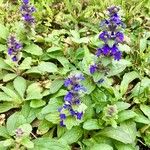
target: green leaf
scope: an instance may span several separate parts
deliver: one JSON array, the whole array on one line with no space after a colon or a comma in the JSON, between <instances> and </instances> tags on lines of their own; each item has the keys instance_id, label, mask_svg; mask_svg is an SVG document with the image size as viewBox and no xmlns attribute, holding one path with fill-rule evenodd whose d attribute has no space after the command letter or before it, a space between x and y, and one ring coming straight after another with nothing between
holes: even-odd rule
<instances>
[{"instance_id":1,"label":"green leaf","mask_svg":"<svg viewBox=\"0 0 150 150\"><path fill-rule=\"evenodd\" d=\"M146 91L146 88L150 87L150 79L146 77L142 79L140 83L139 81L132 90L131 99L133 97L137 97L144 92L145 89Z\"/></svg>"},{"instance_id":2,"label":"green leaf","mask_svg":"<svg viewBox=\"0 0 150 150\"><path fill-rule=\"evenodd\" d=\"M33 44L31 44L27 46L24 48L24 52L25 50L26 52L31 54L34 55L39 56L43 54L42 48L37 45Z\"/></svg>"},{"instance_id":3,"label":"green leaf","mask_svg":"<svg viewBox=\"0 0 150 150\"><path fill-rule=\"evenodd\" d=\"M3 145L3 146L8 148L10 146L14 144L14 140L12 139L7 139L3 141L0 141L0 145ZM1 146L0 147L1 149Z\"/></svg>"},{"instance_id":4,"label":"green leaf","mask_svg":"<svg viewBox=\"0 0 150 150\"><path fill-rule=\"evenodd\" d=\"M42 99L41 88L39 84L38 83L34 83L30 85L29 85L27 89L27 95L26 100L37 99Z\"/></svg>"},{"instance_id":5,"label":"green leaf","mask_svg":"<svg viewBox=\"0 0 150 150\"><path fill-rule=\"evenodd\" d=\"M38 67L39 70L43 72L54 73L58 71L58 70L57 66L53 63L49 62L41 62Z\"/></svg>"},{"instance_id":6,"label":"green leaf","mask_svg":"<svg viewBox=\"0 0 150 150\"><path fill-rule=\"evenodd\" d=\"M27 74L41 74L41 72L37 66L35 67L33 67L25 72Z\"/></svg>"},{"instance_id":7,"label":"green leaf","mask_svg":"<svg viewBox=\"0 0 150 150\"><path fill-rule=\"evenodd\" d=\"M43 100L31 100L30 105L30 107L35 108L37 108L45 105L47 103Z\"/></svg>"},{"instance_id":8,"label":"green leaf","mask_svg":"<svg viewBox=\"0 0 150 150\"><path fill-rule=\"evenodd\" d=\"M7 111L15 107L14 106L12 103L11 101L11 103L9 102L2 102L4 103L0 104L0 113L6 112Z\"/></svg>"},{"instance_id":9,"label":"green leaf","mask_svg":"<svg viewBox=\"0 0 150 150\"><path fill-rule=\"evenodd\" d=\"M140 78L140 76L137 72L133 71L131 72L125 73L125 76L124 74L123 79L120 86L120 90L122 95L125 94L128 88L129 83L135 79L138 78Z\"/></svg>"},{"instance_id":10,"label":"green leaf","mask_svg":"<svg viewBox=\"0 0 150 150\"><path fill-rule=\"evenodd\" d=\"M117 102L115 103L118 109L118 111L121 111L127 109L131 106L129 103L123 102Z\"/></svg>"},{"instance_id":11,"label":"green leaf","mask_svg":"<svg viewBox=\"0 0 150 150\"><path fill-rule=\"evenodd\" d=\"M111 127L107 127L102 130L103 131L98 132L97 136L98 135L101 135L102 136L111 138L126 144L131 143L133 142L129 134L122 130L123 129L119 127L115 128Z\"/></svg>"},{"instance_id":12,"label":"green leaf","mask_svg":"<svg viewBox=\"0 0 150 150\"><path fill-rule=\"evenodd\" d=\"M125 130L126 134L127 132L130 137L131 140L132 138L132 143L134 143L136 139L137 134L136 123L132 121L128 120L130 121L126 121L120 124L120 126L124 132Z\"/></svg>"},{"instance_id":13,"label":"green leaf","mask_svg":"<svg viewBox=\"0 0 150 150\"><path fill-rule=\"evenodd\" d=\"M30 149L34 148L34 143L31 141L30 140L27 136L25 139L24 137L21 141L21 144L25 146L25 147Z\"/></svg>"},{"instance_id":14,"label":"green leaf","mask_svg":"<svg viewBox=\"0 0 150 150\"><path fill-rule=\"evenodd\" d=\"M21 128L23 132L23 136L29 136L32 130L32 126L31 125L26 123L27 124L23 124L17 128Z\"/></svg>"},{"instance_id":15,"label":"green leaf","mask_svg":"<svg viewBox=\"0 0 150 150\"><path fill-rule=\"evenodd\" d=\"M54 98L53 98L49 100L51 101L48 103L49 104L45 106L41 111L42 114L44 114L56 112L59 110L57 109L61 107L63 103L60 99Z\"/></svg>"},{"instance_id":16,"label":"green leaf","mask_svg":"<svg viewBox=\"0 0 150 150\"><path fill-rule=\"evenodd\" d=\"M70 130L66 131L64 135L62 135L62 136L59 140L59 141L63 141L67 143L68 145L73 143L77 142L82 135L83 134L83 130L79 127L74 127Z\"/></svg>"},{"instance_id":17,"label":"green leaf","mask_svg":"<svg viewBox=\"0 0 150 150\"><path fill-rule=\"evenodd\" d=\"M70 63L68 59L64 57L57 57L57 60L61 63L63 67L68 68L69 68Z\"/></svg>"},{"instance_id":18,"label":"green leaf","mask_svg":"<svg viewBox=\"0 0 150 150\"><path fill-rule=\"evenodd\" d=\"M105 74L106 73L96 72L92 75L94 82L98 82L99 80L104 78Z\"/></svg>"},{"instance_id":19,"label":"green leaf","mask_svg":"<svg viewBox=\"0 0 150 150\"><path fill-rule=\"evenodd\" d=\"M27 101L23 103L25 104L23 105L21 110L20 113L25 117L26 121L26 123L30 123L34 121L33 120L37 117L37 114L42 110L40 109L31 108L28 101Z\"/></svg>"},{"instance_id":20,"label":"green leaf","mask_svg":"<svg viewBox=\"0 0 150 150\"><path fill-rule=\"evenodd\" d=\"M42 135L48 132L48 131L52 126L53 128L53 124L44 119L44 120L41 121L38 127L37 134Z\"/></svg>"},{"instance_id":21,"label":"green leaf","mask_svg":"<svg viewBox=\"0 0 150 150\"><path fill-rule=\"evenodd\" d=\"M119 50L123 52L130 53L131 49L128 45L124 44L119 44Z\"/></svg>"},{"instance_id":22,"label":"green leaf","mask_svg":"<svg viewBox=\"0 0 150 150\"><path fill-rule=\"evenodd\" d=\"M4 25L0 24L0 38L7 40L6 39L8 38L9 32L8 30Z\"/></svg>"},{"instance_id":23,"label":"green leaf","mask_svg":"<svg viewBox=\"0 0 150 150\"><path fill-rule=\"evenodd\" d=\"M140 38L140 52L142 52L146 49L147 43L147 39L146 38L142 38L141 40Z\"/></svg>"},{"instance_id":24,"label":"green leaf","mask_svg":"<svg viewBox=\"0 0 150 150\"><path fill-rule=\"evenodd\" d=\"M112 67L111 65L110 70L108 76L109 77L116 75L117 75L123 71L124 71L126 67L130 66L133 64L129 61L124 59L119 60L121 61L114 61L113 59L112 63Z\"/></svg>"},{"instance_id":25,"label":"green leaf","mask_svg":"<svg viewBox=\"0 0 150 150\"><path fill-rule=\"evenodd\" d=\"M106 102L107 101L107 97L103 91L102 91L98 88L96 88L92 93L91 95L93 100L98 103L102 102Z\"/></svg>"},{"instance_id":26,"label":"green leaf","mask_svg":"<svg viewBox=\"0 0 150 150\"><path fill-rule=\"evenodd\" d=\"M18 76L14 81L13 83L14 85L15 90L16 90L23 99L24 95L24 94L26 90L26 85L27 87L26 82L26 80L22 77Z\"/></svg>"},{"instance_id":27,"label":"green leaf","mask_svg":"<svg viewBox=\"0 0 150 150\"><path fill-rule=\"evenodd\" d=\"M13 98L12 98L5 93L4 92L0 92L0 101L13 101Z\"/></svg>"},{"instance_id":28,"label":"green leaf","mask_svg":"<svg viewBox=\"0 0 150 150\"><path fill-rule=\"evenodd\" d=\"M49 52L60 51L61 49L61 47L52 47L48 49L47 48L47 52Z\"/></svg>"},{"instance_id":29,"label":"green leaf","mask_svg":"<svg viewBox=\"0 0 150 150\"><path fill-rule=\"evenodd\" d=\"M10 136L5 126L0 126L0 137L9 138L10 138Z\"/></svg>"},{"instance_id":30,"label":"green leaf","mask_svg":"<svg viewBox=\"0 0 150 150\"><path fill-rule=\"evenodd\" d=\"M15 131L19 126L24 124L25 122L26 124L26 120L24 116L18 113L14 113L14 114L10 116L7 120L6 126L8 131L11 136L15 134Z\"/></svg>"},{"instance_id":31,"label":"green leaf","mask_svg":"<svg viewBox=\"0 0 150 150\"><path fill-rule=\"evenodd\" d=\"M32 68L31 67L32 60L31 57L26 57L28 58L25 58L21 64L19 66L19 70L24 70Z\"/></svg>"},{"instance_id":32,"label":"green leaf","mask_svg":"<svg viewBox=\"0 0 150 150\"><path fill-rule=\"evenodd\" d=\"M72 129L73 126L78 126L79 125L81 121L76 119L77 118L75 118L71 116L66 116L68 117L64 120L64 124L65 124L67 129L69 130Z\"/></svg>"},{"instance_id":33,"label":"green leaf","mask_svg":"<svg viewBox=\"0 0 150 150\"><path fill-rule=\"evenodd\" d=\"M3 82L7 82L15 78L17 75L13 73L9 73L5 75L3 79Z\"/></svg>"},{"instance_id":34,"label":"green leaf","mask_svg":"<svg viewBox=\"0 0 150 150\"><path fill-rule=\"evenodd\" d=\"M115 142L115 148L116 146L117 150L139 150L137 148L133 147L133 146L128 144L124 144L120 142L115 141L114 144Z\"/></svg>"},{"instance_id":35,"label":"green leaf","mask_svg":"<svg viewBox=\"0 0 150 150\"><path fill-rule=\"evenodd\" d=\"M46 137L48 138L39 138L33 141L35 145L33 149L31 150L71 150L69 146L64 144L63 143L58 141L58 140L53 139Z\"/></svg>"},{"instance_id":36,"label":"green leaf","mask_svg":"<svg viewBox=\"0 0 150 150\"><path fill-rule=\"evenodd\" d=\"M117 122L119 122L119 123L124 121L127 120L128 120L137 116L135 112L131 110L123 110L125 111L121 111L118 115L118 119Z\"/></svg>"},{"instance_id":37,"label":"green leaf","mask_svg":"<svg viewBox=\"0 0 150 150\"><path fill-rule=\"evenodd\" d=\"M16 92L11 89L3 86L0 86L0 87L7 95L16 100L18 100L20 99L19 96L15 93Z\"/></svg>"},{"instance_id":38,"label":"green leaf","mask_svg":"<svg viewBox=\"0 0 150 150\"><path fill-rule=\"evenodd\" d=\"M86 93L89 94L94 90L96 86L95 86L94 82L91 82L93 81L89 78L87 78L82 82L84 87L86 87Z\"/></svg>"},{"instance_id":39,"label":"green leaf","mask_svg":"<svg viewBox=\"0 0 150 150\"><path fill-rule=\"evenodd\" d=\"M0 53L2 51L6 51L7 50L7 46L2 44L0 44Z\"/></svg>"},{"instance_id":40,"label":"green leaf","mask_svg":"<svg viewBox=\"0 0 150 150\"><path fill-rule=\"evenodd\" d=\"M53 123L54 124L58 124L60 120L59 115L59 113L57 112L53 113L51 113L45 116L45 119L48 120L48 121Z\"/></svg>"},{"instance_id":41,"label":"green leaf","mask_svg":"<svg viewBox=\"0 0 150 150\"><path fill-rule=\"evenodd\" d=\"M144 105L142 105L141 103L140 108L146 116L150 119L150 106Z\"/></svg>"},{"instance_id":42,"label":"green leaf","mask_svg":"<svg viewBox=\"0 0 150 150\"><path fill-rule=\"evenodd\" d=\"M63 89L60 89L55 95L54 93L54 98L61 97L66 95L68 91Z\"/></svg>"},{"instance_id":43,"label":"green leaf","mask_svg":"<svg viewBox=\"0 0 150 150\"><path fill-rule=\"evenodd\" d=\"M139 113L138 116L136 116L134 120L139 123L145 124L149 125L150 123L150 119L149 119L143 115Z\"/></svg>"},{"instance_id":44,"label":"green leaf","mask_svg":"<svg viewBox=\"0 0 150 150\"><path fill-rule=\"evenodd\" d=\"M102 143L100 144L95 144L89 149L92 150L113 150L113 146L112 148L111 146L107 144Z\"/></svg>"},{"instance_id":45,"label":"green leaf","mask_svg":"<svg viewBox=\"0 0 150 150\"><path fill-rule=\"evenodd\" d=\"M62 128L58 123L57 128L57 137L59 138L68 130L66 128Z\"/></svg>"},{"instance_id":46,"label":"green leaf","mask_svg":"<svg viewBox=\"0 0 150 150\"><path fill-rule=\"evenodd\" d=\"M50 94L56 93L62 86L64 84L64 80L60 79L57 79L53 81L50 86Z\"/></svg>"},{"instance_id":47,"label":"green leaf","mask_svg":"<svg viewBox=\"0 0 150 150\"><path fill-rule=\"evenodd\" d=\"M9 65L5 63L4 59L0 58L0 69L11 70L12 72L12 69Z\"/></svg>"},{"instance_id":48,"label":"green leaf","mask_svg":"<svg viewBox=\"0 0 150 150\"><path fill-rule=\"evenodd\" d=\"M100 129L100 127L97 119L91 119L87 120L85 123L84 121L83 127L84 129L89 130L93 130Z\"/></svg>"}]
</instances>

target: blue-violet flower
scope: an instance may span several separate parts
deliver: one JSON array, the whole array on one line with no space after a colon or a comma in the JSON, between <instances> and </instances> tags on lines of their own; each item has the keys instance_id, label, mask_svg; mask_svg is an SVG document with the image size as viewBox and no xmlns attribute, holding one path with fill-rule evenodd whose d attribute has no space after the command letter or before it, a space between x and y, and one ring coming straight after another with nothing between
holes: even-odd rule
<instances>
[{"instance_id":1,"label":"blue-violet flower","mask_svg":"<svg viewBox=\"0 0 150 150\"><path fill-rule=\"evenodd\" d=\"M22 16L23 19L25 23L25 25L29 26L34 24L35 20L34 16L33 18L33 14L35 11L35 7L31 5L30 6L29 0L23 0L23 3L20 9Z\"/></svg>"},{"instance_id":2,"label":"blue-violet flower","mask_svg":"<svg viewBox=\"0 0 150 150\"><path fill-rule=\"evenodd\" d=\"M22 44L17 40L15 36L11 35L8 39L7 43L8 47L8 55L10 55L13 61L18 61L18 55L22 48Z\"/></svg>"},{"instance_id":3,"label":"blue-violet flower","mask_svg":"<svg viewBox=\"0 0 150 150\"><path fill-rule=\"evenodd\" d=\"M73 106L79 106L81 103L80 98L80 94L81 92L85 92L86 90L84 86L80 84L80 82L85 79L84 78L82 74L75 74L77 75L73 75L67 78L64 82L64 86L68 88L68 92L67 93L64 97L64 103L62 107L57 110L60 112L60 126L65 126L64 121L67 117L65 113L64 112L66 109L70 114L70 115L75 117L76 119L81 120L83 115L83 111L79 112L76 109L75 111Z\"/></svg>"},{"instance_id":4,"label":"blue-violet flower","mask_svg":"<svg viewBox=\"0 0 150 150\"><path fill-rule=\"evenodd\" d=\"M118 48L118 44L123 42L124 38L124 36L122 32L121 33L120 28L124 27L124 25L122 21L120 15L119 17L118 13L120 9L121 8L114 6L107 8L109 14L109 18L104 20L101 22L101 26L103 29L104 30L100 33L99 38L100 39L104 42L104 45L101 47L97 49L96 56L98 57L102 55L107 56L113 56L115 60L118 60L118 62L121 58L122 54L119 50ZM110 41L113 41L113 45L110 46Z\"/></svg>"}]
</instances>

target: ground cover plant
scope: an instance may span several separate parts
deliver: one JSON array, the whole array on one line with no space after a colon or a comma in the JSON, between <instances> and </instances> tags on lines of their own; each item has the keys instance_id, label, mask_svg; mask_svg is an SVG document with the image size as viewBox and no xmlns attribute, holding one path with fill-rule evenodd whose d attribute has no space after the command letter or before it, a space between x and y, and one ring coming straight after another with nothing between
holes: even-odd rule
<instances>
[{"instance_id":1,"label":"ground cover plant","mask_svg":"<svg viewBox=\"0 0 150 150\"><path fill-rule=\"evenodd\" d=\"M128 1L122 0L107 0L103 1L99 0L0 0L0 150L87 150L146 150L150 149L150 0L132 0Z\"/></svg>"}]
</instances>

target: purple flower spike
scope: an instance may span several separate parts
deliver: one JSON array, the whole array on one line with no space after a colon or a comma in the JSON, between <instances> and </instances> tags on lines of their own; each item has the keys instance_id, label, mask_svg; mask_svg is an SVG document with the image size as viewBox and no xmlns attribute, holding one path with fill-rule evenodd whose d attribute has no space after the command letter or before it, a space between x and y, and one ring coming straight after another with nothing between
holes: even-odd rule
<instances>
[{"instance_id":1,"label":"purple flower spike","mask_svg":"<svg viewBox=\"0 0 150 150\"><path fill-rule=\"evenodd\" d=\"M90 67L90 73L93 74L97 71L97 67L98 68L96 64L92 65Z\"/></svg>"},{"instance_id":2,"label":"purple flower spike","mask_svg":"<svg viewBox=\"0 0 150 150\"><path fill-rule=\"evenodd\" d=\"M24 21L26 26L30 26L34 24L35 20L33 16L34 11L35 13L35 8L34 7L30 5L29 0L23 0L23 4L20 9L22 16L22 17Z\"/></svg>"},{"instance_id":3,"label":"purple flower spike","mask_svg":"<svg viewBox=\"0 0 150 150\"><path fill-rule=\"evenodd\" d=\"M18 55L19 53L22 49L22 44L18 41L17 40L15 36L10 36L8 39L7 43L8 47L8 55L10 55L13 62L14 60L14 62L18 61Z\"/></svg>"},{"instance_id":4,"label":"purple flower spike","mask_svg":"<svg viewBox=\"0 0 150 150\"><path fill-rule=\"evenodd\" d=\"M60 124L61 126L65 126L64 124L64 120L65 120L67 116L66 116L65 112L68 111L73 118L73 116L80 120L82 119L83 113L83 112L80 113L76 110L75 109L80 106L81 102L80 100L80 96L81 92L85 92L86 90L86 89L83 85L82 86L80 82L85 79L83 75L81 74L76 74L69 77L70 78L65 79L64 84L64 86L68 88L69 91L67 93L64 97L64 102L63 106L58 109L58 111L60 114Z\"/></svg>"},{"instance_id":5,"label":"purple flower spike","mask_svg":"<svg viewBox=\"0 0 150 150\"><path fill-rule=\"evenodd\" d=\"M124 25L124 24L121 19L121 18L118 13L120 9L120 8L116 6L112 6L107 9L109 14L109 18L102 21L101 23L101 27L103 27L103 30L99 36L100 39L106 43L101 47L97 49L96 56L98 57L103 55L104 56L113 56L115 60L120 60L122 55L118 48L118 43L122 43L124 39L124 36L122 32L120 32L120 27L123 27ZM112 46L109 45L113 42L114 42L114 45Z\"/></svg>"}]
</instances>

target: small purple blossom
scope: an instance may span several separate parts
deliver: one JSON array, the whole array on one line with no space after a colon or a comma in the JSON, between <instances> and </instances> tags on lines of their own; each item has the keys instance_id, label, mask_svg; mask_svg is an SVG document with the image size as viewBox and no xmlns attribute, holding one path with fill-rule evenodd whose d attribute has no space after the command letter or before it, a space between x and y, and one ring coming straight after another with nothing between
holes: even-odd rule
<instances>
[{"instance_id":1,"label":"small purple blossom","mask_svg":"<svg viewBox=\"0 0 150 150\"><path fill-rule=\"evenodd\" d=\"M122 53L119 51L114 54L114 59L118 61L121 59Z\"/></svg>"},{"instance_id":2,"label":"small purple blossom","mask_svg":"<svg viewBox=\"0 0 150 150\"><path fill-rule=\"evenodd\" d=\"M86 91L85 87L81 85L77 84L78 85L74 85L74 91L78 92L79 91Z\"/></svg>"},{"instance_id":3,"label":"small purple blossom","mask_svg":"<svg viewBox=\"0 0 150 150\"><path fill-rule=\"evenodd\" d=\"M29 2L29 0L23 0L24 5L25 4L28 4Z\"/></svg>"},{"instance_id":4,"label":"small purple blossom","mask_svg":"<svg viewBox=\"0 0 150 150\"><path fill-rule=\"evenodd\" d=\"M105 55L109 54L110 48L106 43L102 48L102 51L104 55Z\"/></svg>"},{"instance_id":5,"label":"small purple blossom","mask_svg":"<svg viewBox=\"0 0 150 150\"><path fill-rule=\"evenodd\" d=\"M116 42L121 43L123 42L124 38L124 36L122 32L117 32L116 35Z\"/></svg>"},{"instance_id":6,"label":"small purple blossom","mask_svg":"<svg viewBox=\"0 0 150 150\"><path fill-rule=\"evenodd\" d=\"M73 116L77 113L72 109L69 110L71 115Z\"/></svg>"},{"instance_id":7,"label":"small purple blossom","mask_svg":"<svg viewBox=\"0 0 150 150\"><path fill-rule=\"evenodd\" d=\"M26 26L30 26L34 24L35 20L33 16L34 11L35 13L35 8L34 7L30 5L29 0L23 0L23 3L20 9L22 16L22 17L24 21Z\"/></svg>"},{"instance_id":8,"label":"small purple blossom","mask_svg":"<svg viewBox=\"0 0 150 150\"><path fill-rule=\"evenodd\" d=\"M73 96L74 96L72 92L69 91L66 95L65 94L64 100L70 102L73 100Z\"/></svg>"},{"instance_id":9,"label":"small purple blossom","mask_svg":"<svg viewBox=\"0 0 150 150\"><path fill-rule=\"evenodd\" d=\"M77 119L81 120L82 116L83 116L83 112L77 112L76 117L77 115Z\"/></svg>"},{"instance_id":10,"label":"small purple blossom","mask_svg":"<svg viewBox=\"0 0 150 150\"><path fill-rule=\"evenodd\" d=\"M64 120L61 120L60 122L60 126L65 127Z\"/></svg>"},{"instance_id":11,"label":"small purple blossom","mask_svg":"<svg viewBox=\"0 0 150 150\"><path fill-rule=\"evenodd\" d=\"M17 40L15 36L11 35L8 39L7 43L8 47L8 55L10 55L12 60L15 62L16 61L18 61L18 55L19 53L22 49L22 44Z\"/></svg>"},{"instance_id":12,"label":"small purple blossom","mask_svg":"<svg viewBox=\"0 0 150 150\"><path fill-rule=\"evenodd\" d=\"M15 132L16 137L18 138L22 137L24 133L22 129L21 128L17 128Z\"/></svg>"},{"instance_id":13,"label":"small purple blossom","mask_svg":"<svg viewBox=\"0 0 150 150\"><path fill-rule=\"evenodd\" d=\"M60 119L66 119L66 115L64 114L60 114Z\"/></svg>"},{"instance_id":14,"label":"small purple blossom","mask_svg":"<svg viewBox=\"0 0 150 150\"><path fill-rule=\"evenodd\" d=\"M114 55L118 52L116 51L119 51L117 46L114 44L111 48L110 54L111 53L113 55Z\"/></svg>"},{"instance_id":15,"label":"small purple blossom","mask_svg":"<svg viewBox=\"0 0 150 150\"><path fill-rule=\"evenodd\" d=\"M97 66L95 63L94 65L90 65L90 73L92 74L96 72L98 67Z\"/></svg>"},{"instance_id":16,"label":"small purple blossom","mask_svg":"<svg viewBox=\"0 0 150 150\"><path fill-rule=\"evenodd\" d=\"M64 86L67 87L72 84L72 80L69 78L64 81Z\"/></svg>"},{"instance_id":17,"label":"small purple blossom","mask_svg":"<svg viewBox=\"0 0 150 150\"><path fill-rule=\"evenodd\" d=\"M99 38L105 42L107 42L107 41L110 37L110 36L107 31L103 31L99 36Z\"/></svg>"},{"instance_id":18,"label":"small purple blossom","mask_svg":"<svg viewBox=\"0 0 150 150\"><path fill-rule=\"evenodd\" d=\"M102 77L97 83L101 84L102 82L103 84L104 80Z\"/></svg>"}]
</instances>

